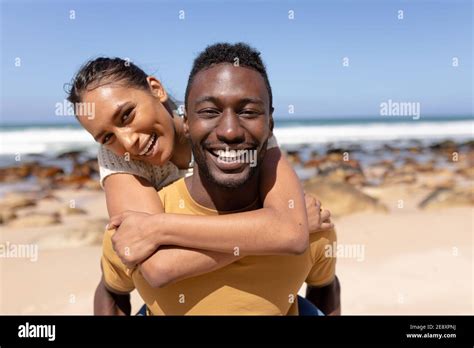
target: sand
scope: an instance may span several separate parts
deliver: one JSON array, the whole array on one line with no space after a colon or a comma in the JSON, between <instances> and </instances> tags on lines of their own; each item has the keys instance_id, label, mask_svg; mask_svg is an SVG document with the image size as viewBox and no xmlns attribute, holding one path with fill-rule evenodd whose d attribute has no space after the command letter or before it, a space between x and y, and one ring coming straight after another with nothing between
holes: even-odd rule
<instances>
[{"instance_id":1,"label":"sand","mask_svg":"<svg viewBox=\"0 0 474 348\"><path fill-rule=\"evenodd\" d=\"M342 286L342 314L473 314L473 208L468 206L428 211L419 210L416 205L428 191L415 190L406 185L366 189L366 193L379 198L390 210L389 214L377 213L358 213L335 219L339 246L364 248L362 254L351 256L349 252L338 257L337 272ZM56 190L54 194L64 199L73 197L79 206L87 211L87 215L65 217L63 224L38 228L13 228L1 225L0 243L38 245L38 259L34 262L25 258L0 258L0 314L93 314L93 293L100 277L99 263L101 252L100 243L76 231L78 226L88 220L101 221L107 216L104 194L100 191ZM133 312L143 303L135 291L132 295ZM51 202L41 208L47 212L57 208ZM397 208L399 198L404 200L404 208Z\"/></svg>"}]
</instances>

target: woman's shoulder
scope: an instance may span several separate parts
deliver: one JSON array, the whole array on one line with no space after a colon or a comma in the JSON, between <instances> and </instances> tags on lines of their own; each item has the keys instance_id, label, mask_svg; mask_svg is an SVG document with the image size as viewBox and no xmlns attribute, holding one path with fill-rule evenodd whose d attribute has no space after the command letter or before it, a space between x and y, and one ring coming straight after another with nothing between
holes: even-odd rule
<instances>
[{"instance_id":1,"label":"woman's shoulder","mask_svg":"<svg viewBox=\"0 0 474 348\"><path fill-rule=\"evenodd\" d=\"M125 173L135 175L144 178L158 190L167 185L182 177L182 172L173 163L169 162L161 166L155 165L142 161L130 158L130 156L121 156L116 154L103 146L100 146L98 153L98 159L100 175L100 183L102 187L104 181L108 176L119 173Z\"/></svg>"}]
</instances>

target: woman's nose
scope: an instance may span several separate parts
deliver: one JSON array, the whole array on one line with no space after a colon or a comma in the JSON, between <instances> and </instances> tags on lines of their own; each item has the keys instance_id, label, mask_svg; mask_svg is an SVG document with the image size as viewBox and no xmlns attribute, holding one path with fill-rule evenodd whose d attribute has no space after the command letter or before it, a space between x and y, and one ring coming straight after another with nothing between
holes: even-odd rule
<instances>
[{"instance_id":1,"label":"woman's nose","mask_svg":"<svg viewBox=\"0 0 474 348\"><path fill-rule=\"evenodd\" d=\"M138 150L137 146L138 142L138 134L134 132L131 131L119 130L116 135L119 141L122 145L125 150L130 153L134 155L137 150Z\"/></svg>"}]
</instances>

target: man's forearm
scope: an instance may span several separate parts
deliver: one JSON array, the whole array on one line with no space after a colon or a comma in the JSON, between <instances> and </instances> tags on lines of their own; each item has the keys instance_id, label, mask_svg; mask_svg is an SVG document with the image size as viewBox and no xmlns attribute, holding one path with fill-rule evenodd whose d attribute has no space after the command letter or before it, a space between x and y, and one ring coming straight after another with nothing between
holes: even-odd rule
<instances>
[{"instance_id":1,"label":"man's forearm","mask_svg":"<svg viewBox=\"0 0 474 348\"><path fill-rule=\"evenodd\" d=\"M110 291L106 286L103 278L102 278L96 289L94 296L94 315L119 315L123 316L131 314L130 294L118 294Z\"/></svg>"},{"instance_id":2,"label":"man's forearm","mask_svg":"<svg viewBox=\"0 0 474 348\"><path fill-rule=\"evenodd\" d=\"M151 286L156 287L161 287L187 278L196 276L207 273L226 266L234 262L243 257L239 255L194 249L167 246L160 248L157 252L144 262L140 266L141 273Z\"/></svg>"},{"instance_id":3,"label":"man's forearm","mask_svg":"<svg viewBox=\"0 0 474 348\"><path fill-rule=\"evenodd\" d=\"M306 298L327 315L341 315L340 290L340 285L339 281L337 277L335 277L334 281L330 284L324 287L319 288L308 285L306 293Z\"/></svg>"}]
</instances>

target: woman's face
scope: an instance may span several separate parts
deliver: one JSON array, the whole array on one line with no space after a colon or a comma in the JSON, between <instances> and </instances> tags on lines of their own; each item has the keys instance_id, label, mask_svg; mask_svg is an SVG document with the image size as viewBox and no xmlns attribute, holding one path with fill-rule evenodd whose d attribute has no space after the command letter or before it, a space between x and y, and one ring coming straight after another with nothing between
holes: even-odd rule
<instances>
[{"instance_id":1,"label":"woman's face","mask_svg":"<svg viewBox=\"0 0 474 348\"><path fill-rule=\"evenodd\" d=\"M120 83L112 83L104 85L83 93L81 103L87 103L76 107L76 113L81 124L94 138L98 142L119 156L128 156L132 159L141 160L156 165L162 165L170 159L174 150L175 131L173 119L163 104L167 99L167 94L159 82L154 77L148 77L150 87L149 91L126 86ZM94 110L93 115L87 114L81 114L81 110Z\"/></svg>"}]
</instances>

